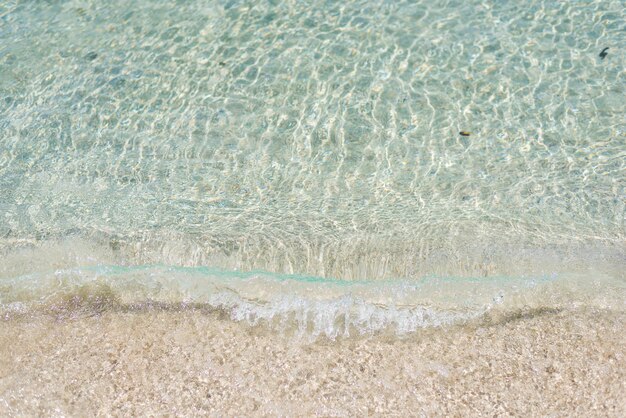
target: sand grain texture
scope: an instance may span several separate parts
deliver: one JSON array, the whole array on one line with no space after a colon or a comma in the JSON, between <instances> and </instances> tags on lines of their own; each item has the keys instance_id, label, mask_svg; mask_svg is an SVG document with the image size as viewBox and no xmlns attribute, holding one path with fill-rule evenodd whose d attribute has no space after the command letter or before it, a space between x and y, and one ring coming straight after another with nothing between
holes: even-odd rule
<instances>
[{"instance_id":1,"label":"sand grain texture","mask_svg":"<svg viewBox=\"0 0 626 418\"><path fill-rule=\"evenodd\" d=\"M61 320L48 316L6 319L0 328L0 416L171 415L185 416L205 414L217 416L311 415L330 416L379 415L470 416L484 415L625 416L626 344L623 313L570 311L513 315L490 324L424 331L407 338L380 336L309 343L299 342L260 327L253 328L198 311L148 311L142 312L106 312L96 316Z\"/></svg>"}]
</instances>

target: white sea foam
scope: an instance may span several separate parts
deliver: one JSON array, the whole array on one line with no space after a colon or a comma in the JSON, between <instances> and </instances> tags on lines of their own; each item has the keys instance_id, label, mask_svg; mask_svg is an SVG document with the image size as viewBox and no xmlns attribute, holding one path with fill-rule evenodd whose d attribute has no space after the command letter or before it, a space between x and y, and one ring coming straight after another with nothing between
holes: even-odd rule
<instances>
[{"instance_id":1,"label":"white sea foam","mask_svg":"<svg viewBox=\"0 0 626 418\"><path fill-rule=\"evenodd\" d=\"M31 272L14 277L5 277L0 280L0 306L5 316L24 315L35 312L67 315L94 314L109 309L201 309L225 314L227 318L253 326L262 326L301 338L314 339L321 336L331 339L385 332L400 336L426 328L466 324L496 313L503 315L525 309L557 309L575 305L606 309L624 309L624 284L620 278L597 274L552 275L531 277L426 277L416 280L343 280L309 276L280 274L260 271L236 271L205 267L189 267L158 265L110 265L97 263Z\"/></svg>"}]
</instances>

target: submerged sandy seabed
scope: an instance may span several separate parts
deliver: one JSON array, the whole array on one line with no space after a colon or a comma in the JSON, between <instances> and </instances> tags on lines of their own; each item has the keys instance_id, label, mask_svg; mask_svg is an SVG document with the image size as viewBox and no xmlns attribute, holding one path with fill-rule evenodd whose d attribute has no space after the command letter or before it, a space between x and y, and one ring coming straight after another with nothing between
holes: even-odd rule
<instances>
[{"instance_id":1,"label":"submerged sandy seabed","mask_svg":"<svg viewBox=\"0 0 626 418\"><path fill-rule=\"evenodd\" d=\"M200 310L175 310L149 309L141 311L109 312L67 319L44 315L4 319L0 328L0 416L119 415L312 415L333 416L356 415L487 415L624 416L626 412L626 337L624 312L574 310L521 312L478 325L426 330L405 338L384 335L308 343L259 327L252 328Z\"/></svg>"}]
</instances>

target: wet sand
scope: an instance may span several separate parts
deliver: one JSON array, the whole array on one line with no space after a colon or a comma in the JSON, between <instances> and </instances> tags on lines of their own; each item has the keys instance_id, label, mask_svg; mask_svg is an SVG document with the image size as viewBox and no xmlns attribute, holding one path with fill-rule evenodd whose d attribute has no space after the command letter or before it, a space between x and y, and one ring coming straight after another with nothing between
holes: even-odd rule
<instances>
[{"instance_id":1,"label":"wet sand","mask_svg":"<svg viewBox=\"0 0 626 418\"><path fill-rule=\"evenodd\" d=\"M2 319L0 330L0 416L178 415L247 416L279 415L300 416L353 416L374 415L397 416L476 416L480 415L553 416L626 416L626 353L625 312L592 312L581 310L520 312L479 325L427 330L406 338L385 335L306 343L260 327L252 328L201 310L170 310L150 309L141 311L109 312L61 319L47 314Z\"/></svg>"}]
</instances>

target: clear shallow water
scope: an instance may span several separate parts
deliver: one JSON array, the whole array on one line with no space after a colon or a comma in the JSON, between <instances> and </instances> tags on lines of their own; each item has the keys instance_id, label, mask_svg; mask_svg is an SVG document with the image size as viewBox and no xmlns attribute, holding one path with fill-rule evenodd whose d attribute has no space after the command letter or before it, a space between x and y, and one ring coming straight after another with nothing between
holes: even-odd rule
<instances>
[{"instance_id":1,"label":"clear shallow water","mask_svg":"<svg viewBox=\"0 0 626 418\"><path fill-rule=\"evenodd\" d=\"M149 300L188 301L223 308L239 320L241 309L261 318L310 310L337 328L340 305L372 318L387 314L383 328L404 314L415 327L480 315L494 306L561 306L580 303L623 309L626 262L626 123L624 2L416 2L182 2L178 4L139 1L130 4L76 2L4 3L0 9L0 302L11 309L102 282L127 303ZM443 280L414 291L406 289L432 279ZM610 47L604 60L597 55L604 47ZM177 270L176 265L210 270ZM123 268L113 275L106 266Z\"/></svg>"}]
</instances>

